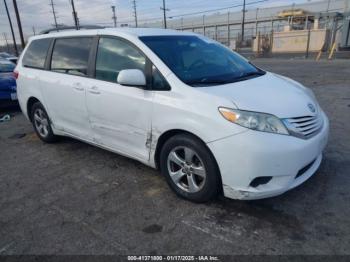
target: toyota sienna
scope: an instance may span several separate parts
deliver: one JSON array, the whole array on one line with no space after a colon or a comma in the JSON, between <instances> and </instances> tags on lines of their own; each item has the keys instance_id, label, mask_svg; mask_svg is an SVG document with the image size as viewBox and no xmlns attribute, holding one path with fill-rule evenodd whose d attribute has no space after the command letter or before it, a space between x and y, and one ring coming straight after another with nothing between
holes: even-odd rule
<instances>
[{"instance_id":1,"label":"toyota sienna","mask_svg":"<svg viewBox=\"0 0 350 262\"><path fill-rule=\"evenodd\" d=\"M286 77L262 70L241 56L215 41L194 33L159 29L124 28L116 29L71 30L32 37L20 58L16 70L18 99L23 113L32 123L35 131L40 139L49 143L54 142L58 136L69 136L137 160L161 171L169 185L176 194L186 199L197 202L207 201L222 193L228 198L249 200L276 196L301 184L313 175L320 165L329 130L328 120L317 101L312 91L301 84Z\"/></svg>"}]
</instances>

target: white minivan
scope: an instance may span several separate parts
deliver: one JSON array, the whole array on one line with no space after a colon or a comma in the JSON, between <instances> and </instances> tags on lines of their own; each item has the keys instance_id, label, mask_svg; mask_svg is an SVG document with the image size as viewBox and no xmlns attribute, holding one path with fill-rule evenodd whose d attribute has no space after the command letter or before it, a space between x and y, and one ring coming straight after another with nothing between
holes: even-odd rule
<instances>
[{"instance_id":1,"label":"white minivan","mask_svg":"<svg viewBox=\"0 0 350 262\"><path fill-rule=\"evenodd\" d=\"M220 44L203 36L193 33L159 29L114 28L58 32L32 37L20 58L16 70L18 99L23 112L33 124L35 130L40 139L49 143L55 141L58 136L69 136L137 160L160 170L176 194L191 201L200 202L208 201L221 193L228 198L250 200L278 195L301 184L313 175L320 165L329 130L329 123L311 90L288 78L260 69L241 56Z\"/></svg>"}]
</instances>

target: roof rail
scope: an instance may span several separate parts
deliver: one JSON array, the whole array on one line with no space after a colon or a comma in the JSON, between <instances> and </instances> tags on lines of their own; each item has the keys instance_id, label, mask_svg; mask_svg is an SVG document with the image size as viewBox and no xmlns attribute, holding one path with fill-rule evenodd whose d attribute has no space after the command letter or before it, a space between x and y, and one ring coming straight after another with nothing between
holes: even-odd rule
<instances>
[{"instance_id":1,"label":"roof rail","mask_svg":"<svg viewBox=\"0 0 350 262\"><path fill-rule=\"evenodd\" d=\"M48 34L52 32L57 32L67 30L76 30L76 27L74 26L61 26L57 28L52 28L41 31L40 34ZM103 29L106 27L95 25L80 25L79 27L79 31L81 29Z\"/></svg>"}]
</instances>

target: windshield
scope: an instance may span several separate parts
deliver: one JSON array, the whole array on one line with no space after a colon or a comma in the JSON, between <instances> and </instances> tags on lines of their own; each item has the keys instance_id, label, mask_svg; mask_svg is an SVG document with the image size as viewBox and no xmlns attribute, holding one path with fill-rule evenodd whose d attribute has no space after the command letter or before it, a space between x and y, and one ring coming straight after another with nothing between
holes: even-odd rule
<instances>
[{"instance_id":1,"label":"windshield","mask_svg":"<svg viewBox=\"0 0 350 262\"><path fill-rule=\"evenodd\" d=\"M9 63L0 63L0 73L2 73L13 72L15 67L15 66Z\"/></svg>"},{"instance_id":2,"label":"windshield","mask_svg":"<svg viewBox=\"0 0 350 262\"><path fill-rule=\"evenodd\" d=\"M182 36L145 36L140 38L153 52L157 54L162 61L169 67L180 80L189 85L197 87L200 86L217 85L230 83L243 80L265 74L265 72L257 68L239 55L218 43L205 37L187 35Z\"/></svg>"}]
</instances>

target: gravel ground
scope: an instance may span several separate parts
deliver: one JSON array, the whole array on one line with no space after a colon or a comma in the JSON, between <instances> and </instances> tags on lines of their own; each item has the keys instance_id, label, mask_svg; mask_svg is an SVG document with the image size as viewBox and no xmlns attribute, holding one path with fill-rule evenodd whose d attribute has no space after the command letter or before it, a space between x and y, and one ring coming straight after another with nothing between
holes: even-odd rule
<instances>
[{"instance_id":1,"label":"gravel ground","mask_svg":"<svg viewBox=\"0 0 350 262\"><path fill-rule=\"evenodd\" d=\"M0 254L212 254L350 254L350 136L350 60L323 61L319 62L302 60L258 59L253 62L265 69L291 77L312 88L330 119L331 125L331 134L322 165L316 175L299 187L278 197L256 201L238 201L222 198L207 204L195 204L179 199L172 193L159 173L137 162L66 137L56 144L44 144L36 137L29 122L18 111L11 111L13 118L8 122L0 124Z\"/></svg>"}]
</instances>

